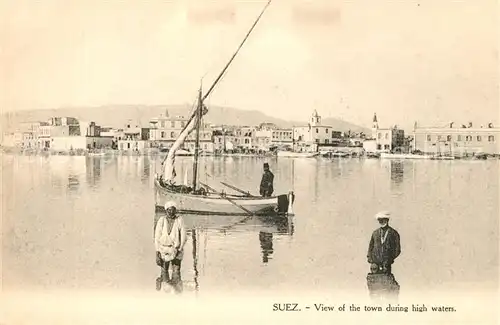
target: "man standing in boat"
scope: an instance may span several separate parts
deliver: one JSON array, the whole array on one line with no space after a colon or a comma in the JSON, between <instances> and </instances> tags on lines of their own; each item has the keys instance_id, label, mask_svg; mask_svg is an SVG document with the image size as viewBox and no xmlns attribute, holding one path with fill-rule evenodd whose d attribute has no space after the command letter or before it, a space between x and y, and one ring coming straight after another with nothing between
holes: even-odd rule
<instances>
[{"instance_id":1,"label":"man standing in boat","mask_svg":"<svg viewBox=\"0 0 500 325\"><path fill-rule=\"evenodd\" d=\"M264 173L261 180L260 187L260 194L264 197L270 197L272 194L274 190L273 188L274 174L270 171L268 163L264 163L263 167L264 169Z\"/></svg>"},{"instance_id":2,"label":"man standing in boat","mask_svg":"<svg viewBox=\"0 0 500 325\"><path fill-rule=\"evenodd\" d=\"M170 201L165 204L166 215L160 217L156 224L154 241L156 252L156 263L161 269L161 276L156 281L157 290L161 290L162 284L171 284L177 292L181 291L181 278L180 273L181 261L183 257L183 249L187 239L187 235L182 217L178 216L175 202ZM172 266L172 280L169 276L169 267Z\"/></svg>"},{"instance_id":3,"label":"man standing in boat","mask_svg":"<svg viewBox=\"0 0 500 325\"><path fill-rule=\"evenodd\" d=\"M395 259L401 254L400 239L399 233L393 228L389 226L390 213L386 211L375 214L375 218L379 221L380 227L373 232L369 245L367 257L368 263L376 265L381 273L391 274L392 269L391 267Z\"/></svg>"}]
</instances>

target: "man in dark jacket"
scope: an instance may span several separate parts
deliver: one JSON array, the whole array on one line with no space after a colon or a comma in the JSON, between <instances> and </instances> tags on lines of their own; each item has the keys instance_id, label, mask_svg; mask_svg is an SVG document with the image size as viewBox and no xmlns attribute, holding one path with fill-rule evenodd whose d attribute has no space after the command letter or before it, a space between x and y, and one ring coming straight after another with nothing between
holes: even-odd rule
<instances>
[{"instance_id":1,"label":"man in dark jacket","mask_svg":"<svg viewBox=\"0 0 500 325\"><path fill-rule=\"evenodd\" d=\"M274 177L273 173L269 170L269 165L268 163L264 163L263 168L264 166L264 173L261 180L260 187L260 194L264 197L270 197L274 191L273 186Z\"/></svg>"},{"instance_id":2,"label":"man in dark jacket","mask_svg":"<svg viewBox=\"0 0 500 325\"><path fill-rule=\"evenodd\" d=\"M400 239L399 233L396 230L389 226L390 212L380 212L375 217L382 226L373 232L370 242L367 255L368 263L377 265L381 273L391 274L391 267L395 259L401 254Z\"/></svg>"}]
</instances>

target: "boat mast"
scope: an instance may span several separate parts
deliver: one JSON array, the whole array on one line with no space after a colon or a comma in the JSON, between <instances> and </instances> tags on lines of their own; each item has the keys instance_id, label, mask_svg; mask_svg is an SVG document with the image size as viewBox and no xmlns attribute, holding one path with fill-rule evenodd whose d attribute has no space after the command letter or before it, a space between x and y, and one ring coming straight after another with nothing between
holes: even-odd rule
<instances>
[{"instance_id":1,"label":"boat mast","mask_svg":"<svg viewBox=\"0 0 500 325\"><path fill-rule=\"evenodd\" d=\"M197 183L198 166L199 150L200 144L199 146L200 138L200 128L202 116L202 106L203 108L202 99L202 90L200 86L200 88L198 98L198 105L196 113L197 115L196 129L195 150L194 156L193 173L193 191L196 191Z\"/></svg>"},{"instance_id":2,"label":"boat mast","mask_svg":"<svg viewBox=\"0 0 500 325\"><path fill-rule=\"evenodd\" d=\"M207 98L224 75L226 71L237 55L244 44L255 27L267 8L270 4L272 0L269 0L258 17L235 52L229 61L213 83L205 95L201 96L201 88L198 98L198 109L191 115L186 124L180 133L182 135L190 126L194 118L199 117L198 120L202 119L200 118L208 111L205 111L206 108L203 104L206 98ZM165 170L172 170L173 166L174 156L170 157L171 153L169 150L169 153L165 158L162 163L163 165L167 159L173 163L169 164L165 164ZM195 165L193 169L195 173L194 173L193 177L194 183L193 182L194 189L196 188L197 166L197 159L198 157L195 149ZM164 174L170 173L170 171L164 171ZM187 135L189 135L192 130L190 130ZM197 141L197 145L199 145L199 141ZM199 128L199 125L196 126Z\"/></svg>"},{"instance_id":3,"label":"boat mast","mask_svg":"<svg viewBox=\"0 0 500 325\"><path fill-rule=\"evenodd\" d=\"M223 141L223 153L227 152L226 151L226 139L225 135L226 135L225 127L226 126L222 125Z\"/></svg>"},{"instance_id":4,"label":"boat mast","mask_svg":"<svg viewBox=\"0 0 500 325\"><path fill-rule=\"evenodd\" d=\"M229 67L239 52L255 27L261 18L267 8L270 4L272 0L269 0L268 2L259 15L241 43L230 59L229 61L220 73L207 92L201 99L202 104L215 88L215 87L222 78ZM195 118L197 113L196 112L191 115L191 116L188 121L188 123L194 118ZM185 126L181 132L185 130L187 126L187 125Z\"/></svg>"}]
</instances>

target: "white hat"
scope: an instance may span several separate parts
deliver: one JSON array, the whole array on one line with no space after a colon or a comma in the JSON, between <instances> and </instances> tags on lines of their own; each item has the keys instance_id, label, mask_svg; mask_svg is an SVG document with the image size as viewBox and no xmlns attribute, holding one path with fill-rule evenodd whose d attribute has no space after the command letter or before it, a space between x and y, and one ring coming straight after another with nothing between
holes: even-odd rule
<instances>
[{"instance_id":1,"label":"white hat","mask_svg":"<svg viewBox=\"0 0 500 325\"><path fill-rule=\"evenodd\" d=\"M175 202L173 201L168 201L164 206L165 210L167 210L167 209L172 207L177 208L177 206Z\"/></svg>"},{"instance_id":2,"label":"white hat","mask_svg":"<svg viewBox=\"0 0 500 325\"><path fill-rule=\"evenodd\" d=\"M383 218L390 219L390 212L388 211L380 211L382 212L378 212L375 216L375 219L381 219Z\"/></svg>"}]
</instances>

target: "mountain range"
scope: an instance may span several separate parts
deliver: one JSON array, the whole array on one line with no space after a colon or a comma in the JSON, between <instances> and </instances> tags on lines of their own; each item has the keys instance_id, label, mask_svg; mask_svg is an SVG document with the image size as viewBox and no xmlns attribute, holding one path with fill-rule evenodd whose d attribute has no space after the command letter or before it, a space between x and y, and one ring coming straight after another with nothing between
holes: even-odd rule
<instances>
[{"instance_id":1,"label":"mountain range","mask_svg":"<svg viewBox=\"0 0 500 325\"><path fill-rule=\"evenodd\" d=\"M108 106L90 107L69 107L54 109L26 110L1 114L1 122L2 130L9 131L14 131L16 127L20 122L32 121L45 121L52 117L74 117L80 120L87 121L93 121L97 124L103 127L123 128L128 123L145 126L149 126L149 121L154 118L167 114L170 116L189 116L192 111L192 107L187 105L106 105ZM209 112L205 117L205 122L216 124L250 126L256 126L264 122L274 123L280 127L287 128L294 126L307 125L307 121L292 121L271 117L259 111L244 110L233 108L214 106L209 106ZM370 129L336 118L326 118L322 120L322 124L330 126L339 131L343 131L362 132L369 133Z\"/></svg>"}]
</instances>

